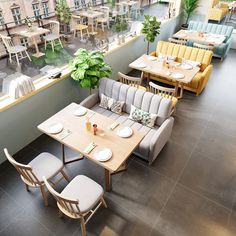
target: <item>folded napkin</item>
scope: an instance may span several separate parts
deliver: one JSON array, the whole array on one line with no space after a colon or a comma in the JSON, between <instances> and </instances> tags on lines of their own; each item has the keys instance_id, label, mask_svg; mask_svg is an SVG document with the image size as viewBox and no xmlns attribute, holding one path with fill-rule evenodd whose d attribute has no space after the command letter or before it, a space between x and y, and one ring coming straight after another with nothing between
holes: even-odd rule
<instances>
[{"instance_id":1,"label":"folded napkin","mask_svg":"<svg viewBox=\"0 0 236 236\"><path fill-rule=\"evenodd\" d=\"M117 122L112 123L109 127L109 129L114 130L118 125L119 127L119 123Z\"/></svg>"},{"instance_id":2,"label":"folded napkin","mask_svg":"<svg viewBox=\"0 0 236 236\"><path fill-rule=\"evenodd\" d=\"M91 143L84 149L84 153L88 154L98 145L93 142Z\"/></svg>"},{"instance_id":3,"label":"folded napkin","mask_svg":"<svg viewBox=\"0 0 236 236\"><path fill-rule=\"evenodd\" d=\"M59 138L62 140L69 136L72 132L68 129L64 129L59 135Z\"/></svg>"}]
</instances>

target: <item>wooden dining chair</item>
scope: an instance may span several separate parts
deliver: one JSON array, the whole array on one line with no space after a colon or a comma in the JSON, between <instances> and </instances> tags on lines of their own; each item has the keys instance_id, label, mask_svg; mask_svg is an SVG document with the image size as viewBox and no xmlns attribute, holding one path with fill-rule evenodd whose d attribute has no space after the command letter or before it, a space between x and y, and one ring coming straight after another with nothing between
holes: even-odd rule
<instances>
[{"instance_id":1,"label":"wooden dining chair","mask_svg":"<svg viewBox=\"0 0 236 236\"><path fill-rule=\"evenodd\" d=\"M48 206L47 193L46 195L45 189L45 185L43 179L43 175L48 180L49 180L54 177L61 172L62 176L56 183L52 183L55 185L64 178L67 182L69 182L69 178L65 172L63 170L63 163L58 158L51 154L46 152L40 154L30 162L26 165L22 164L18 162L11 156L6 148L4 148L4 152L8 160L16 169L20 175L26 187L26 190L29 191L29 187L38 188L40 188L43 200L44 200L45 206Z\"/></svg>"},{"instance_id":2,"label":"wooden dining chair","mask_svg":"<svg viewBox=\"0 0 236 236\"><path fill-rule=\"evenodd\" d=\"M50 26L51 33L50 33L45 36L43 36L45 43L45 50L47 49L47 45L50 44L51 44L52 49L53 53L55 50L55 46L60 45L62 49L63 47L63 45L60 38L60 23L57 21L51 21L49 22Z\"/></svg>"},{"instance_id":3,"label":"wooden dining chair","mask_svg":"<svg viewBox=\"0 0 236 236\"><path fill-rule=\"evenodd\" d=\"M193 46L194 47L205 50L213 51L214 47L215 46L202 44L196 43L194 43Z\"/></svg>"},{"instance_id":4,"label":"wooden dining chair","mask_svg":"<svg viewBox=\"0 0 236 236\"><path fill-rule=\"evenodd\" d=\"M84 24L82 24L82 20L80 16L74 15L72 15L72 31L74 35L74 39L76 36L78 30L80 33L81 39L83 39L83 32L85 32L89 38L90 33L89 35L89 33L88 26Z\"/></svg>"},{"instance_id":5,"label":"wooden dining chair","mask_svg":"<svg viewBox=\"0 0 236 236\"><path fill-rule=\"evenodd\" d=\"M146 88L145 87L141 85L142 81L142 76L141 78L137 77L134 77L128 76L120 72L118 72L118 79L120 82L136 88L139 89L146 91Z\"/></svg>"},{"instance_id":6,"label":"wooden dining chair","mask_svg":"<svg viewBox=\"0 0 236 236\"><path fill-rule=\"evenodd\" d=\"M168 38L168 41L171 43L182 45L187 45L187 40L183 39Z\"/></svg>"},{"instance_id":7,"label":"wooden dining chair","mask_svg":"<svg viewBox=\"0 0 236 236\"><path fill-rule=\"evenodd\" d=\"M17 62L17 65L20 66L20 60L21 60L27 57L31 62L31 59L27 51L27 48L25 46L19 45L14 45L13 41L12 41L11 37L5 36L0 34L0 36L5 47L9 55L9 60L11 64L12 62L12 57L15 57ZM25 56L24 54L25 52Z\"/></svg>"},{"instance_id":8,"label":"wooden dining chair","mask_svg":"<svg viewBox=\"0 0 236 236\"><path fill-rule=\"evenodd\" d=\"M61 193L56 192L49 183L45 177L43 177L44 182L48 190L53 196L57 202L57 205L59 209L59 215L62 216L63 214L73 219L80 219L81 230L82 232L82 236L86 236L86 225L91 218L98 209L102 204L106 209L107 207L106 203L103 197L105 192L101 186L91 179L83 175L78 175L67 185Z\"/></svg>"},{"instance_id":9,"label":"wooden dining chair","mask_svg":"<svg viewBox=\"0 0 236 236\"><path fill-rule=\"evenodd\" d=\"M109 14L110 10L109 7L103 6L100 7L100 8L103 13L103 15L102 16L97 18L96 21L96 30L98 26L98 24L101 24L102 30L104 33L105 27L105 23L108 29L110 28L110 21Z\"/></svg>"},{"instance_id":10,"label":"wooden dining chair","mask_svg":"<svg viewBox=\"0 0 236 236\"><path fill-rule=\"evenodd\" d=\"M172 102L172 109L171 114L175 113L177 104L178 102L178 98L175 97L175 89L173 88L169 88L158 85L152 82L149 82L149 91L155 94L157 94L161 96L171 100Z\"/></svg>"}]
</instances>

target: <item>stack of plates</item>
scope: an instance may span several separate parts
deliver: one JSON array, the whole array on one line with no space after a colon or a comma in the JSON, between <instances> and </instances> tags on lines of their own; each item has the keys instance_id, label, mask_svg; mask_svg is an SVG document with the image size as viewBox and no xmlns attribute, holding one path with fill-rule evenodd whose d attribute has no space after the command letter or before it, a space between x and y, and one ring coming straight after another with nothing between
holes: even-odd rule
<instances>
[{"instance_id":1,"label":"stack of plates","mask_svg":"<svg viewBox=\"0 0 236 236\"><path fill-rule=\"evenodd\" d=\"M133 130L129 127L126 127L122 128L117 131L117 135L123 138L127 138L131 136L133 134Z\"/></svg>"},{"instance_id":2,"label":"stack of plates","mask_svg":"<svg viewBox=\"0 0 236 236\"><path fill-rule=\"evenodd\" d=\"M48 129L48 133L52 134L56 134L61 132L63 129L63 125L60 123L54 123L50 125L49 124L47 131Z\"/></svg>"},{"instance_id":3,"label":"stack of plates","mask_svg":"<svg viewBox=\"0 0 236 236\"><path fill-rule=\"evenodd\" d=\"M133 64L134 67L141 68L145 68L147 65L144 63L140 62L140 63L137 62Z\"/></svg>"},{"instance_id":4,"label":"stack of plates","mask_svg":"<svg viewBox=\"0 0 236 236\"><path fill-rule=\"evenodd\" d=\"M151 61L155 61L157 58L158 57L152 56L147 56L147 59Z\"/></svg>"},{"instance_id":5,"label":"stack of plates","mask_svg":"<svg viewBox=\"0 0 236 236\"><path fill-rule=\"evenodd\" d=\"M73 114L76 116L82 116L86 114L87 113L87 109L84 107L81 106L75 110Z\"/></svg>"},{"instance_id":6,"label":"stack of plates","mask_svg":"<svg viewBox=\"0 0 236 236\"><path fill-rule=\"evenodd\" d=\"M96 149L98 150L94 153L94 157L97 158L95 159L101 162L104 162L109 160L109 158L110 160L112 156L112 152L111 149L107 148L99 148L101 149Z\"/></svg>"},{"instance_id":7,"label":"stack of plates","mask_svg":"<svg viewBox=\"0 0 236 236\"><path fill-rule=\"evenodd\" d=\"M188 64L183 64L182 63L181 68L186 70L190 70L194 67L192 65Z\"/></svg>"}]
</instances>

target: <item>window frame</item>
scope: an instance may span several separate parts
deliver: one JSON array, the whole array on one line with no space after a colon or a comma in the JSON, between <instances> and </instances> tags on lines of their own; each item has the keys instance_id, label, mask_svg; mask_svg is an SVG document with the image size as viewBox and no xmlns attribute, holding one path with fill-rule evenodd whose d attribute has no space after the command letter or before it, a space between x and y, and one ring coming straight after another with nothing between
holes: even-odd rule
<instances>
[{"instance_id":1,"label":"window frame","mask_svg":"<svg viewBox=\"0 0 236 236\"><path fill-rule=\"evenodd\" d=\"M40 16L40 7L39 2L33 2L32 4L33 14L34 12L34 17L37 18Z\"/></svg>"},{"instance_id":2,"label":"window frame","mask_svg":"<svg viewBox=\"0 0 236 236\"><path fill-rule=\"evenodd\" d=\"M42 6L44 18L50 17L49 16L49 9L50 11L48 1L42 1Z\"/></svg>"},{"instance_id":3,"label":"window frame","mask_svg":"<svg viewBox=\"0 0 236 236\"><path fill-rule=\"evenodd\" d=\"M20 8L20 6L15 6L11 8L11 11L15 25L20 25L22 22Z\"/></svg>"}]
</instances>

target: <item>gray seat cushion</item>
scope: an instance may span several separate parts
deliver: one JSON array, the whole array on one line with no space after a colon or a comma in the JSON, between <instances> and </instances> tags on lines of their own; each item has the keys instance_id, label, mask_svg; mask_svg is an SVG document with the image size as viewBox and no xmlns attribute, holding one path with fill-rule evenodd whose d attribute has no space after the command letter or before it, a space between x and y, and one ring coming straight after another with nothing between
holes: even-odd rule
<instances>
[{"instance_id":1,"label":"gray seat cushion","mask_svg":"<svg viewBox=\"0 0 236 236\"><path fill-rule=\"evenodd\" d=\"M67 198L74 200L78 200L79 202L79 208L82 213L86 212L92 209L101 198L103 196L104 192L102 187L94 181L91 179L83 175L78 175L69 183L61 193L61 196ZM73 209L77 210L76 208Z\"/></svg>"},{"instance_id":2,"label":"gray seat cushion","mask_svg":"<svg viewBox=\"0 0 236 236\"><path fill-rule=\"evenodd\" d=\"M43 37L46 41L50 41L58 39L58 36L54 34L49 34Z\"/></svg>"},{"instance_id":3,"label":"gray seat cushion","mask_svg":"<svg viewBox=\"0 0 236 236\"><path fill-rule=\"evenodd\" d=\"M44 182L43 181L42 177L45 176L46 179L49 179L59 172L63 167L63 163L58 158L51 154L46 152L39 154L34 160L32 160L28 165L32 166L33 172L40 182Z\"/></svg>"}]
</instances>

